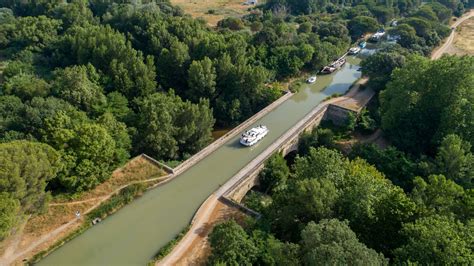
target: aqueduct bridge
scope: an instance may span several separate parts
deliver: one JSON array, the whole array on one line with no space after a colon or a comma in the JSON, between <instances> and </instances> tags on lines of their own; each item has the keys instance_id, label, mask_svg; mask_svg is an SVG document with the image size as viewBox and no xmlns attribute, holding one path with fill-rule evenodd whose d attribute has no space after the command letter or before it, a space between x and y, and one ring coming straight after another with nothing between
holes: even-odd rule
<instances>
[{"instance_id":1,"label":"aqueduct bridge","mask_svg":"<svg viewBox=\"0 0 474 266\"><path fill-rule=\"evenodd\" d=\"M259 170L266 158L276 151L288 152L296 147L298 137L301 132L313 127L326 115L332 113L332 117L336 117L351 109L350 97L342 104L322 100L335 93L345 93L360 76L357 65L359 60L355 58L348 58L348 63L340 70L330 75L320 76L315 84L305 86L297 93L287 96L269 108L258 114L181 165L174 169L174 177L164 184L149 191L138 199L58 249L41 261L39 265L146 265L159 249L171 240L188 225L201 204L212 194L223 194L227 191L244 191L253 181L248 178ZM270 130L269 134L255 146L249 148L240 146L238 141L241 131L258 124L265 124Z\"/></svg>"}]
</instances>

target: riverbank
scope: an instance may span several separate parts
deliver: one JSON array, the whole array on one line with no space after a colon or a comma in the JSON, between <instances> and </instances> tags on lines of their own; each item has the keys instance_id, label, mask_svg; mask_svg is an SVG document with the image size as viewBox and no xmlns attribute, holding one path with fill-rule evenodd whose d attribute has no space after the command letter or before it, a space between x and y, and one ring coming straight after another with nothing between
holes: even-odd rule
<instances>
[{"instance_id":1,"label":"riverbank","mask_svg":"<svg viewBox=\"0 0 474 266\"><path fill-rule=\"evenodd\" d=\"M34 218L28 225L33 225L34 227L24 232L21 237L27 239L22 241L21 251L5 258L4 262L22 261L36 254L34 260L36 261L55 250L66 242L81 234L91 227L84 224L90 222L88 219L75 219L74 214L77 210L84 215L91 212L102 204L112 196L106 193L115 185L124 183L117 181L125 175L121 171L122 168L114 172L113 177L93 190L71 200L59 200L51 203L49 213ZM218 139L196 154L173 169L171 169L173 175L165 175L164 170L158 183L149 183L149 188L168 183L176 176L204 158L243 129L263 116L291 97L292 93L287 93L263 109L232 130L228 130ZM142 180L141 175L134 171L127 171L132 173L135 179ZM147 158L140 156L142 163L150 163L157 166ZM129 162L129 164L135 164L136 158ZM32 238L29 234L35 234ZM153 175L148 172L148 176Z\"/></svg>"},{"instance_id":2,"label":"riverbank","mask_svg":"<svg viewBox=\"0 0 474 266\"><path fill-rule=\"evenodd\" d=\"M257 156L309 112L329 94L339 91L346 91L360 75L357 65L348 64L336 74L323 76L316 83L306 87L270 111L265 109L266 114L259 119L251 120L249 126L243 126L235 131L235 135L230 137L211 153L201 158L194 158L194 163L190 168L174 177L164 185L159 186L128 205L108 219L77 237L44 259L39 264L49 265L53 264L57 265L73 261L77 262L82 265L109 264L123 264L142 265L147 263L156 253L160 248L164 246L189 224L194 214L201 204L211 194ZM269 134L257 145L251 148L244 148L238 144L238 133L254 124L266 124L270 129ZM120 241L114 241L116 237L120 237ZM137 243L132 246L127 243Z\"/></svg>"},{"instance_id":3,"label":"riverbank","mask_svg":"<svg viewBox=\"0 0 474 266\"><path fill-rule=\"evenodd\" d=\"M449 36L443 43L440 47L432 51L431 59L437 59L441 57L444 53L446 53L449 48L452 44L456 34L456 30L452 30L451 34ZM461 17L454 21L451 27L455 29L464 22L472 17L474 17L474 9L472 9Z\"/></svg>"},{"instance_id":4,"label":"riverbank","mask_svg":"<svg viewBox=\"0 0 474 266\"><path fill-rule=\"evenodd\" d=\"M22 265L24 261L45 250L49 250L60 242L64 242L64 239L71 239L81 233L86 229L85 224L91 222L86 219L87 214L93 212L127 187L137 183L141 183L145 184L145 188L150 188L165 179L167 175L166 171L159 166L149 161L141 155L132 159L125 165L119 168L113 172L111 178L106 181L92 190L78 195L72 195L72 197L59 197L53 200L49 205L48 211L41 215L35 216L27 220L11 237L14 241L7 239L3 242L7 246L0 260L0 265L7 265L14 264ZM78 210L81 214L81 218L77 220L76 213ZM113 212L118 211L116 207Z\"/></svg>"},{"instance_id":5,"label":"riverbank","mask_svg":"<svg viewBox=\"0 0 474 266\"><path fill-rule=\"evenodd\" d=\"M210 233L213 227L216 223L215 219L213 215L219 207L219 199L223 196L228 197L248 173L255 169L269 157L283 143L289 138L297 134L302 127L316 115L319 115L322 110L330 104L344 101L354 97L358 97L359 87L367 82L367 79L356 79L354 84L350 85L344 96L325 101L316 106L302 119L270 145L267 149L261 153L257 157L238 172L216 191L206 199L195 214L192 220L190 229L174 249L165 257L154 265L174 265L181 261L187 261L186 257L189 250L194 250L196 245L205 247L207 244L201 241L207 241L206 234Z\"/></svg>"}]
</instances>

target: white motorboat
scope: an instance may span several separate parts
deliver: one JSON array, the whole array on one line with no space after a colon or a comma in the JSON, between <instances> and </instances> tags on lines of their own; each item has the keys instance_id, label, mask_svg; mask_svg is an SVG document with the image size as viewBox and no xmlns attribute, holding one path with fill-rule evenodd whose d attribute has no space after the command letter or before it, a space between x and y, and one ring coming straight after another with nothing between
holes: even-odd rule
<instances>
[{"instance_id":1,"label":"white motorboat","mask_svg":"<svg viewBox=\"0 0 474 266\"><path fill-rule=\"evenodd\" d=\"M253 128L243 133L240 139L240 143L245 146L252 146L254 145L264 137L268 134L269 131L266 126L262 125Z\"/></svg>"},{"instance_id":2,"label":"white motorboat","mask_svg":"<svg viewBox=\"0 0 474 266\"><path fill-rule=\"evenodd\" d=\"M359 53L361 50L361 48L359 47L353 47L351 48L350 48L348 53L351 55L355 55Z\"/></svg>"},{"instance_id":3,"label":"white motorboat","mask_svg":"<svg viewBox=\"0 0 474 266\"><path fill-rule=\"evenodd\" d=\"M317 78L316 76L313 76L309 77L306 81L306 82L311 84L315 82L316 82Z\"/></svg>"}]
</instances>

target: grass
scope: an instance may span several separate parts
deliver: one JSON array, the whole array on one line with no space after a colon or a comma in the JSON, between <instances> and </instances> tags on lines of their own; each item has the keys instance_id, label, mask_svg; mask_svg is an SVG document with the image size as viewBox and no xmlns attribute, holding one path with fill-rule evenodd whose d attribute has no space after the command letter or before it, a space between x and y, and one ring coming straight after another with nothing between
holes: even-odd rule
<instances>
[{"instance_id":1,"label":"grass","mask_svg":"<svg viewBox=\"0 0 474 266\"><path fill-rule=\"evenodd\" d=\"M461 24L459 29L457 32L453 45L455 49L454 53L460 55L474 55L474 17L472 17Z\"/></svg>"},{"instance_id":2,"label":"grass","mask_svg":"<svg viewBox=\"0 0 474 266\"><path fill-rule=\"evenodd\" d=\"M171 0L171 4L181 7L185 12L195 18L201 18L205 20L208 24L212 26L216 26L217 22L227 17L240 17L248 13L248 9L252 6L243 5L244 0Z\"/></svg>"},{"instance_id":3,"label":"grass","mask_svg":"<svg viewBox=\"0 0 474 266\"><path fill-rule=\"evenodd\" d=\"M150 266L155 264L155 263L163 258L171 252L172 250L179 242L185 235L189 230L192 226L190 225L186 227L177 235L176 235L174 239L169 242L158 251L156 255L152 258L148 264Z\"/></svg>"},{"instance_id":4,"label":"grass","mask_svg":"<svg viewBox=\"0 0 474 266\"><path fill-rule=\"evenodd\" d=\"M293 81L288 85L288 89L293 93L294 93L298 92L301 89L304 84L304 83L303 79L298 79Z\"/></svg>"},{"instance_id":5,"label":"grass","mask_svg":"<svg viewBox=\"0 0 474 266\"><path fill-rule=\"evenodd\" d=\"M136 185L131 185L119 191L120 198L114 195L95 209L91 210L100 201L106 196L123 186L134 182L147 180L166 175L164 171L156 165L141 157L138 157L128 162L126 165L116 170L109 179L102 184L90 191L79 194L56 196L53 200L47 211L43 214L34 216L29 220L24 229L20 244L17 251L28 247L43 236L51 232L62 225L67 223L75 218L75 211L85 214L87 210L91 211L90 216L102 218L117 210L132 200L132 195L141 193L144 189ZM81 229L85 225L89 225L90 221L83 219L79 229L77 229L77 224L68 228L54 239L49 240L41 246L53 245L46 252L63 242L58 240L61 236L68 235L66 240L72 235L78 234L77 230ZM140 186L149 187L159 182L159 179L154 181L145 183ZM84 202L75 202L77 201L86 201Z\"/></svg>"},{"instance_id":6,"label":"grass","mask_svg":"<svg viewBox=\"0 0 474 266\"><path fill-rule=\"evenodd\" d=\"M69 234L46 249L34 255L30 260L28 264L34 264L55 250L84 232L92 226L92 220L98 217L103 219L112 214L133 200L141 196L147 188L146 184L141 183L139 184L133 184L120 190L119 192L103 203L98 207L86 215L84 221L80 227Z\"/></svg>"},{"instance_id":7,"label":"grass","mask_svg":"<svg viewBox=\"0 0 474 266\"><path fill-rule=\"evenodd\" d=\"M323 101L325 101L335 98L340 97L344 94L338 93L334 93L331 95L326 97Z\"/></svg>"}]
</instances>

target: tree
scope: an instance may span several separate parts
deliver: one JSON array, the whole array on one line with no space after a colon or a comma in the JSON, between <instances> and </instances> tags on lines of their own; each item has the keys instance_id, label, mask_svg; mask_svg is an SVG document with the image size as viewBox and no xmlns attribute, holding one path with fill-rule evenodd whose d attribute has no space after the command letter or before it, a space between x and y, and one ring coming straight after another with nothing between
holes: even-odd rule
<instances>
[{"instance_id":1,"label":"tree","mask_svg":"<svg viewBox=\"0 0 474 266\"><path fill-rule=\"evenodd\" d=\"M210 245L212 249L212 254L208 262L211 264L223 263L227 265L251 265L255 260L257 256L257 249L252 240L242 228L235 221L232 220L216 225L209 237Z\"/></svg>"},{"instance_id":2,"label":"tree","mask_svg":"<svg viewBox=\"0 0 474 266\"><path fill-rule=\"evenodd\" d=\"M392 35L396 35L400 36L400 40L397 43L401 45L402 47L407 48L412 48L420 42L420 38L416 35L416 31L415 30L411 25L405 24L400 24L393 29L389 30L389 34Z\"/></svg>"},{"instance_id":3,"label":"tree","mask_svg":"<svg viewBox=\"0 0 474 266\"><path fill-rule=\"evenodd\" d=\"M127 127L124 123L119 121L110 113L104 113L98 120L99 124L105 127L109 134L115 141L114 161L114 165L120 165L125 163L129 159L130 155L131 143L131 139Z\"/></svg>"},{"instance_id":4,"label":"tree","mask_svg":"<svg viewBox=\"0 0 474 266\"><path fill-rule=\"evenodd\" d=\"M199 61L193 61L190 66L188 72L188 84L189 88L186 92L188 98L194 102L198 102L200 98L206 98L211 100L216 97L216 71L211 60L207 56L203 60Z\"/></svg>"},{"instance_id":5,"label":"tree","mask_svg":"<svg viewBox=\"0 0 474 266\"><path fill-rule=\"evenodd\" d=\"M474 79L474 58L468 57L447 56L433 62L420 57L413 57L409 59L403 68L397 69L392 73L392 80L387 85L387 89L382 92L380 96L382 124L384 131L399 149L417 154L424 153L433 154L436 148L444 137L449 134L456 134L464 140L474 140L474 110L473 106L474 93L472 86Z\"/></svg>"},{"instance_id":6,"label":"tree","mask_svg":"<svg viewBox=\"0 0 474 266\"><path fill-rule=\"evenodd\" d=\"M350 229L347 221L342 222L336 219L324 219L317 224L313 222L308 223L301 233L301 244L303 252L303 260L306 265L345 265L349 264L354 265L388 265L388 261L380 254L373 250L368 248L358 240L356 234Z\"/></svg>"},{"instance_id":7,"label":"tree","mask_svg":"<svg viewBox=\"0 0 474 266\"><path fill-rule=\"evenodd\" d=\"M117 165L116 143L104 127L98 124L86 123L77 125L72 128L64 128L64 122L60 120L65 118L60 115L47 120L47 129L51 137L62 141L55 141L59 144L63 142L61 150L65 164L64 170L59 173L57 178L54 180L60 188L67 190L69 192L79 192L89 190L107 179L110 175L112 171Z\"/></svg>"},{"instance_id":8,"label":"tree","mask_svg":"<svg viewBox=\"0 0 474 266\"><path fill-rule=\"evenodd\" d=\"M412 186L412 179L417 173L417 165L409 156L392 146L385 149L380 149L374 144L362 144L354 146L349 157L354 158L359 157L365 160L369 163L373 165L395 184L403 188L404 190L409 191Z\"/></svg>"},{"instance_id":9,"label":"tree","mask_svg":"<svg viewBox=\"0 0 474 266\"><path fill-rule=\"evenodd\" d=\"M0 96L0 138L3 139L5 135L8 131L14 130L18 130L21 128L22 118L20 114L25 107L21 100L18 97L9 95L10 96Z\"/></svg>"},{"instance_id":10,"label":"tree","mask_svg":"<svg viewBox=\"0 0 474 266\"><path fill-rule=\"evenodd\" d=\"M1 192L0 195L0 239L4 239L8 235L11 230L16 224L18 220L19 208L19 201L13 198L5 192Z\"/></svg>"},{"instance_id":11,"label":"tree","mask_svg":"<svg viewBox=\"0 0 474 266\"><path fill-rule=\"evenodd\" d=\"M378 28L378 23L374 18L365 16L358 16L350 20L350 21L348 25L349 32L351 36L354 40L359 38L362 35L368 32L375 32Z\"/></svg>"},{"instance_id":12,"label":"tree","mask_svg":"<svg viewBox=\"0 0 474 266\"><path fill-rule=\"evenodd\" d=\"M45 144L26 141L12 141L12 142L0 144L0 193L7 198L3 207L5 212L9 212L17 209L16 204L19 204L21 213L32 214L38 213L45 210L50 196L45 190L47 183L55 177L61 166L59 154L51 147ZM7 216L5 222L12 220Z\"/></svg>"},{"instance_id":13,"label":"tree","mask_svg":"<svg viewBox=\"0 0 474 266\"><path fill-rule=\"evenodd\" d=\"M76 107L88 113L96 113L103 109L107 99L103 93L103 90L98 83L98 79L99 77L95 69L92 65L88 64L87 66L78 66L68 67L64 69L58 70L55 73L55 77L53 89L55 95L67 101Z\"/></svg>"},{"instance_id":14,"label":"tree","mask_svg":"<svg viewBox=\"0 0 474 266\"><path fill-rule=\"evenodd\" d=\"M57 33L60 28L61 21L49 18L45 16L40 16L36 17L30 16L25 17L20 17L16 20L15 29L12 34L11 46L18 48L22 48L29 47L35 50L42 49L46 47L50 44L57 39Z\"/></svg>"},{"instance_id":15,"label":"tree","mask_svg":"<svg viewBox=\"0 0 474 266\"><path fill-rule=\"evenodd\" d=\"M229 17L219 21L218 24L217 24L219 28L227 28L235 31L238 30L242 30L245 26L243 22L240 18L233 17Z\"/></svg>"},{"instance_id":16,"label":"tree","mask_svg":"<svg viewBox=\"0 0 474 266\"><path fill-rule=\"evenodd\" d=\"M288 167L284 158L281 154L273 154L265 163L265 168L261 171L259 181L260 179L260 185L263 191L267 193L273 193L284 188L286 185L286 181L288 177L290 172Z\"/></svg>"},{"instance_id":17,"label":"tree","mask_svg":"<svg viewBox=\"0 0 474 266\"><path fill-rule=\"evenodd\" d=\"M156 93L146 98L141 99L137 101L138 111L138 120L135 125L138 131L134 146L137 152L144 152L158 158L169 159L181 158L185 155L193 154L207 144L211 139L211 131L214 121L209 105L208 101L202 101L198 104L193 104L189 102L184 102L172 91L167 94L161 93Z\"/></svg>"},{"instance_id":18,"label":"tree","mask_svg":"<svg viewBox=\"0 0 474 266\"><path fill-rule=\"evenodd\" d=\"M48 95L50 91L50 85L43 79L39 78L35 75L29 74L20 74L12 77L8 79L4 85L3 92L7 95L14 95L20 98L25 101L33 98L34 97L44 97Z\"/></svg>"},{"instance_id":19,"label":"tree","mask_svg":"<svg viewBox=\"0 0 474 266\"><path fill-rule=\"evenodd\" d=\"M422 216L429 216L437 214L447 216L454 214L458 219L462 220L466 217L472 217L472 206L468 206L470 195L464 191L462 187L458 185L454 182L446 179L443 175L429 175L426 181L420 177L416 177L413 182L414 186L413 190L411 193L411 197L417 205L418 211Z\"/></svg>"},{"instance_id":20,"label":"tree","mask_svg":"<svg viewBox=\"0 0 474 266\"><path fill-rule=\"evenodd\" d=\"M472 145L468 142L464 141L458 136L454 134L450 134L443 139L439 148L436 158L437 167L439 172L443 174L448 178L467 189L474 187L474 156L470 151Z\"/></svg>"},{"instance_id":21,"label":"tree","mask_svg":"<svg viewBox=\"0 0 474 266\"><path fill-rule=\"evenodd\" d=\"M395 250L396 260L397 263L409 262L423 264L441 264L445 265L460 264L470 264L474 259L474 254L472 249L474 238L472 234L473 226L472 221L468 225L464 225L460 222L444 216L431 216L421 218L412 223L405 224L401 232L406 239L405 243L400 247Z\"/></svg>"},{"instance_id":22,"label":"tree","mask_svg":"<svg viewBox=\"0 0 474 266\"><path fill-rule=\"evenodd\" d=\"M108 112L114 115L114 116L117 120L122 121L122 122L127 120L131 114L132 112L129 107L128 108L129 103L126 97L121 94L121 93L115 91L108 94L107 95L107 103L105 109L104 107L104 112Z\"/></svg>"},{"instance_id":23,"label":"tree","mask_svg":"<svg viewBox=\"0 0 474 266\"><path fill-rule=\"evenodd\" d=\"M148 57L144 58L142 53L132 48L131 44L127 42L124 35L114 30L109 26L98 26L86 24L88 26L80 27L73 27L63 36L57 45L55 60L58 66L77 65L85 65L89 63L102 72L108 77L105 88L107 93L112 89L121 93L131 99L138 96L145 96L153 93L156 89L156 84L155 79L156 75L152 57Z\"/></svg>"},{"instance_id":24,"label":"tree","mask_svg":"<svg viewBox=\"0 0 474 266\"><path fill-rule=\"evenodd\" d=\"M386 51L388 52L381 51L383 52L378 52L370 56L363 60L361 64L363 75L369 76L369 83L370 87L379 90L383 90L387 82L390 81L390 77L394 69L402 67L405 63L406 59L404 55L396 51Z\"/></svg>"}]
</instances>

